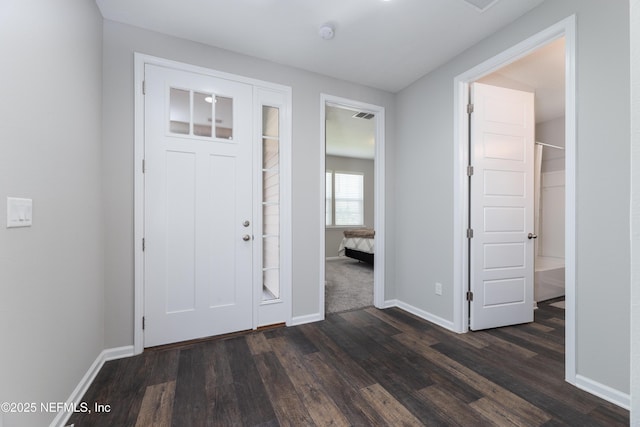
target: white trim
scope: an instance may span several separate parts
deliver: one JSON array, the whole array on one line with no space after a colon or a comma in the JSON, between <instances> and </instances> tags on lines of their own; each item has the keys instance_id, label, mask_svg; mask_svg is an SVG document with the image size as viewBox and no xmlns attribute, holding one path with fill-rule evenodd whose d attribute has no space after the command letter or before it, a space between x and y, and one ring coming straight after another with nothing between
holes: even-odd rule
<instances>
[{"instance_id":1,"label":"white trim","mask_svg":"<svg viewBox=\"0 0 640 427\"><path fill-rule=\"evenodd\" d=\"M576 17L573 15L564 21L565 54L565 169L565 308L565 380L575 385L577 370L576 335L576 248L577 234L576 226L577 222L576 197L577 139L577 120L576 97L577 78L576 63Z\"/></svg>"},{"instance_id":2,"label":"white trim","mask_svg":"<svg viewBox=\"0 0 640 427\"><path fill-rule=\"evenodd\" d=\"M565 262L565 297L566 303L565 318L565 380L574 385L576 376L575 330L576 246L576 220L576 72L575 62L576 48L576 16L572 15L465 72L454 78L454 162L454 240L453 244L454 270L454 315L453 330L457 332L467 332L469 313L465 293L468 288L468 240L465 233L468 221L468 195L466 168L469 158L467 137L469 124L466 108L468 101L470 83L515 61L558 38L565 36L565 121L566 159Z\"/></svg>"},{"instance_id":3,"label":"white trim","mask_svg":"<svg viewBox=\"0 0 640 427\"><path fill-rule=\"evenodd\" d=\"M450 331L457 332L454 328L454 323L416 307L402 301L396 299L396 307L408 312L421 318L425 320L440 326Z\"/></svg>"},{"instance_id":4,"label":"white trim","mask_svg":"<svg viewBox=\"0 0 640 427\"><path fill-rule=\"evenodd\" d=\"M142 171L142 162L144 158L144 96L142 92L145 64L149 64L226 79L251 85L255 87L286 93L289 101L289 110L291 106L291 87L245 77L184 63L135 52L134 57L134 243L134 354L141 354L144 349L144 339L142 327L142 320L144 313L144 255L141 242L144 236L144 175ZM291 274L291 259L283 267L286 273ZM283 236L281 243L291 243L291 232L288 236ZM287 120L291 123L291 110L287 112ZM291 247L285 254L291 258ZM290 158L285 160L290 167L291 162ZM288 181L292 180L288 175Z\"/></svg>"},{"instance_id":5,"label":"white trim","mask_svg":"<svg viewBox=\"0 0 640 427\"><path fill-rule=\"evenodd\" d=\"M292 102L292 87L283 87L285 90L286 105L281 112L284 126L281 130L281 159L280 180L281 190L285 193L281 195L280 206L280 211L281 215L280 220L280 250L281 252L280 279L285 283L283 297L288 305L288 309L286 317L286 324L290 325L292 321L293 299L293 232L292 183L293 179L292 166L293 129L292 112L293 107Z\"/></svg>"},{"instance_id":6,"label":"white trim","mask_svg":"<svg viewBox=\"0 0 640 427\"><path fill-rule=\"evenodd\" d=\"M290 326L296 326L304 324L316 322L324 320L324 314L322 313L314 313L316 314L311 314L307 315L292 317Z\"/></svg>"},{"instance_id":7,"label":"white trim","mask_svg":"<svg viewBox=\"0 0 640 427\"><path fill-rule=\"evenodd\" d=\"M124 346L120 347L108 349L106 349L102 352L104 355L104 360L105 362L124 358L133 356L135 355L133 346Z\"/></svg>"},{"instance_id":8,"label":"white trim","mask_svg":"<svg viewBox=\"0 0 640 427\"><path fill-rule=\"evenodd\" d=\"M325 127L326 106L330 105L374 113L376 122L374 172L374 228L376 232L376 245L374 276L374 306L380 308L384 306L385 280L385 175L385 111L384 107L343 98L322 93L320 97L320 160L320 206L324 207L326 198L325 179L326 168ZM320 226L320 245L319 306L320 320L324 320L325 304L325 274L324 270L325 256L325 235L326 229L324 208Z\"/></svg>"},{"instance_id":9,"label":"white trim","mask_svg":"<svg viewBox=\"0 0 640 427\"><path fill-rule=\"evenodd\" d=\"M103 350L94 361L69 397L65 403L65 407L70 408L77 407L81 402L86 392L103 366L105 362L112 360L133 356L134 354L134 346L125 346L123 347L115 348ZM56 416L49 426L55 426L64 427L73 413L74 412L65 411L60 411Z\"/></svg>"},{"instance_id":10,"label":"white trim","mask_svg":"<svg viewBox=\"0 0 640 427\"><path fill-rule=\"evenodd\" d=\"M575 378L575 386L585 391L601 398L625 409L630 411L631 402L631 398L629 394L623 393L608 386L578 374Z\"/></svg>"},{"instance_id":11,"label":"white trim","mask_svg":"<svg viewBox=\"0 0 640 427\"><path fill-rule=\"evenodd\" d=\"M326 256L325 261L333 261L345 259L345 257L337 256L333 256L331 257L327 257Z\"/></svg>"},{"instance_id":12,"label":"white trim","mask_svg":"<svg viewBox=\"0 0 640 427\"><path fill-rule=\"evenodd\" d=\"M396 307L398 307L398 303L399 303L397 299L392 299L390 300L385 300L381 307L378 308L382 309L386 309Z\"/></svg>"},{"instance_id":13,"label":"white trim","mask_svg":"<svg viewBox=\"0 0 640 427\"><path fill-rule=\"evenodd\" d=\"M417 316L431 323L433 323L453 332L457 333L460 331L455 330L454 324L455 323L430 313L424 310L397 299L390 300L387 300L378 308L385 309L397 307L407 312Z\"/></svg>"},{"instance_id":14,"label":"white trim","mask_svg":"<svg viewBox=\"0 0 640 427\"><path fill-rule=\"evenodd\" d=\"M144 314L144 255L141 242L144 236L144 175L142 169L142 164L144 157L144 96L142 89L144 78L144 67L148 57L135 52L134 57L134 240L133 244L134 250L134 350L135 354L140 354L143 350L144 338L142 326L142 321Z\"/></svg>"},{"instance_id":15,"label":"white trim","mask_svg":"<svg viewBox=\"0 0 640 427\"><path fill-rule=\"evenodd\" d=\"M321 93L320 100L320 142L319 147L320 169L320 187L319 196L320 204L323 208L320 223L321 223L319 237L319 253L320 257L318 299L319 297L319 307L318 320L324 320L325 316L325 286L326 280L325 276L326 232L326 144L326 108L327 100L324 94Z\"/></svg>"}]
</instances>

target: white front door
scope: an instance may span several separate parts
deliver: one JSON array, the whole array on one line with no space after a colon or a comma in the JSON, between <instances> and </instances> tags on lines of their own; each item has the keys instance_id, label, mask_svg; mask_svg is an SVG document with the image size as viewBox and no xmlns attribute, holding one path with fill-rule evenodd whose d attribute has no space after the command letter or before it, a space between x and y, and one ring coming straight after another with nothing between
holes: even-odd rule
<instances>
[{"instance_id":1,"label":"white front door","mask_svg":"<svg viewBox=\"0 0 640 427\"><path fill-rule=\"evenodd\" d=\"M220 78L146 64L145 69L145 189L144 314L145 318L144 345L148 347L248 329L252 329L252 208L252 86Z\"/></svg>"},{"instance_id":2,"label":"white front door","mask_svg":"<svg viewBox=\"0 0 640 427\"><path fill-rule=\"evenodd\" d=\"M472 102L474 106L470 121L471 129L471 161L474 171L470 179L470 219L473 236L470 240L470 286L472 294L470 305L470 329L477 330L529 322L533 321L534 235L529 236L533 231L534 219L533 196L534 132L534 94L475 83L472 86Z\"/></svg>"}]
</instances>

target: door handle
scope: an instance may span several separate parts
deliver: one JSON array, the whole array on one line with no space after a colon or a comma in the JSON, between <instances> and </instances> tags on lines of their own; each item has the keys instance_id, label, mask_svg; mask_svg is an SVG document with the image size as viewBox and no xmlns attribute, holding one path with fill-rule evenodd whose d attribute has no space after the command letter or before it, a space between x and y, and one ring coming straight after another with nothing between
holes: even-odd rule
<instances>
[{"instance_id":1,"label":"door handle","mask_svg":"<svg viewBox=\"0 0 640 427\"><path fill-rule=\"evenodd\" d=\"M528 233L528 239L536 239L538 236L537 235L532 233Z\"/></svg>"},{"instance_id":2,"label":"door handle","mask_svg":"<svg viewBox=\"0 0 640 427\"><path fill-rule=\"evenodd\" d=\"M244 236L243 234L242 240L247 241L251 240L251 236L247 234L245 234Z\"/></svg>"}]
</instances>

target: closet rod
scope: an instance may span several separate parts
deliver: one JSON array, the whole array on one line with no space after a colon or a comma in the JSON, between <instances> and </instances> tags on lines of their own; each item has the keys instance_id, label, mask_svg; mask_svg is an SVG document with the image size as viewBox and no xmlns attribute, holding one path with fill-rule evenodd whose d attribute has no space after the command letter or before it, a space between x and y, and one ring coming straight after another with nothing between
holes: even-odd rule
<instances>
[{"instance_id":1,"label":"closet rod","mask_svg":"<svg viewBox=\"0 0 640 427\"><path fill-rule=\"evenodd\" d=\"M550 144L539 142L535 141L537 142L534 143L540 145L557 149L564 150L565 148L563 147Z\"/></svg>"}]
</instances>

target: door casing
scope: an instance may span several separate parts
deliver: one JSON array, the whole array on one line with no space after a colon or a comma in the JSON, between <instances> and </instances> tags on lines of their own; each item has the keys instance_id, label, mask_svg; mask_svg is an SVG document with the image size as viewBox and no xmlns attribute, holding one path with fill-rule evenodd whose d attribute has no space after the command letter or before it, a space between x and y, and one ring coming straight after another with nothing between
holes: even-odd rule
<instances>
[{"instance_id":1,"label":"door casing","mask_svg":"<svg viewBox=\"0 0 640 427\"><path fill-rule=\"evenodd\" d=\"M529 54L539 48L561 37L565 38L565 169L566 176L565 211L565 299L566 303L565 318L565 380L572 384L576 384L576 353L575 348L576 312L575 302L576 252L576 77L576 16L572 15L470 69L454 78L454 187L454 252L453 256L454 310L454 331L461 333L468 332L469 309L465 294L468 287L469 262L468 255L469 245L466 233L469 216L469 194L467 170L470 155L468 146L469 122L467 107L469 100L469 84Z\"/></svg>"},{"instance_id":2,"label":"door casing","mask_svg":"<svg viewBox=\"0 0 640 427\"><path fill-rule=\"evenodd\" d=\"M291 106L291 87L214 70L207 68L135 52L134 57L134 243L134 316L133 320L134 342L134 354L140 354L144 351L143 327L144 305L144 255L142 243L144 236L144 175L143 171L144 149L144 75L145 63L191 72L205 74L210 76L254 85L254 116L259 106L259 91L270 91L282 93L286 99L287 106ZM283 148L286 152L283 158L284 162L281 166L281 179L285 179L280 213L281 229L280 243L281 247L281 277L284 297L289 298L285 323L291 324L291 299L292 255L291 202L290 198L291 190L291 149L290 144L291 108L287 108L284 112L287 125L286 135L289 139ZM258 326L258 300L254 299L253 328ZM261 141L261 136L258 131L255 136L256 141Z\"/></svg>"}]
</instances>

